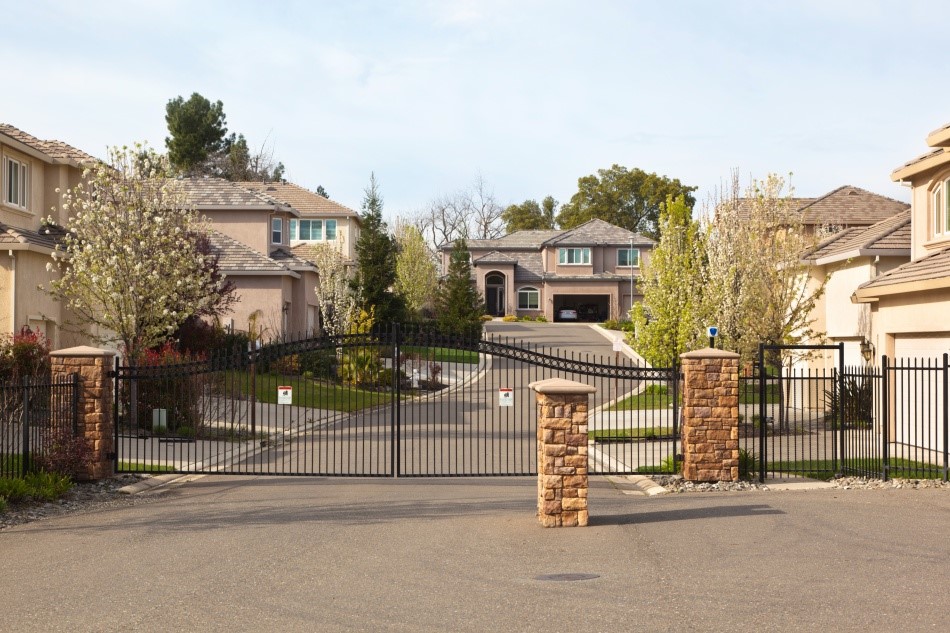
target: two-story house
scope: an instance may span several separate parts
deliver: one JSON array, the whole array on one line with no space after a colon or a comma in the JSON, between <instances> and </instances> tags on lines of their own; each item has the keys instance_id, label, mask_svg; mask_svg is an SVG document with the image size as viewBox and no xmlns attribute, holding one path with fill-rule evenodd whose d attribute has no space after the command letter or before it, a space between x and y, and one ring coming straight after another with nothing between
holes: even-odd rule
<instances>
[{"instance_id":1,"label":"two-story house","mask_svg":"<svg viewBox=\"0 0 950 633\"><path fill-rule=\"evenodd\" d=\"M872 321L871 342L877 355L884 354L896 358L937 357L950 350L950 124L929 133L926 141L931 150L893 171L891 179L912 188L910 252L911 261L860 285L853 294L852 301L869 305Z\"/></svg>"},{"instance_id":2,"label":"two-story house","mask_svg":"<svg viewBox=\"0 0 950 633\"><path fill-rule=\"evenodd\" d=\"M292 183L286 182L239 182L240 186L280 201L296 210L299 215L289 220L289 244L293 253L302 259L308 260L312 247L319 244L333 244L340 249L346 261L351 265L355 265L356 257L355 245L359 237L361 223L359 215L353 210L337 202Z\"/></svg>"},{"instance_id":3,"label":"two-story house","mask_svg":"<svg viewBox=\"0 0 950 633\"><path fill-rule=\"evenodd\" d=\"M476 288L485 299L487 313L492 315L543 316L554 321L559 310L569 307L580 310L582 315L592 319L625 319L634 301L643 298L636 285L643 263L647 261L656 243L651 239L598 219L594 219L570 230L534 230L518 231L498 239L468 241ZM442 247L443 270L447 270L453 245L448 244Z\"/></svg>"},{"instance_id":4,"label":"two-story house","mask_svg":"<svg viewBox=\"0 0 950 633\"><path fill-rule=\"evenodd\" d=\"M313 264L291 253L291 226L301 218L298 210L283 201L237 183L215 178L189 178L181 181L189 203L210 221L212 229L210 237L213 250L219 257L219 268L235 285L239 299L232 313L226 317L227 324L235 329L270 337L310 333L319 328L319 307L315 291L318 280L317 271Z\"/></svg>"},{"instance_id":5,"label":"two-story house","mask_svg":"<svg viewBox=\"0 0 950 633\"><path fill-rule=\"evenodd\" d=\"M10 125L0 123L0 244L0 333L11 335L25 326L44 334L54 348L87 343L86 337L62 330L62 325L70 320L62 305L37 287L49 283L50 276L47 267L62 231L56 226L66 224L62 213L59 193L80 183L84 166L97 159L60 141L39 139ZM47 219L52 219L53 226L47 226Z\"/></svg>"}]
</instances>

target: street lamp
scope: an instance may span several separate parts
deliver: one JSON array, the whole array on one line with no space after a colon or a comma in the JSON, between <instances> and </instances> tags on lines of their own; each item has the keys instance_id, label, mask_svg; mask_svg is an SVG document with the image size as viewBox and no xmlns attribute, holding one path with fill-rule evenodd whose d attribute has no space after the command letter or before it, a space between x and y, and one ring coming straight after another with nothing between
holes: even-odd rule
<instances>
[{"instance_id":1,"label":"street lamp","mask_svg":"<svg viewBox=\"0 0 950 633\"><path fill-rule=\"evenodd\" d=\"M630 300L631 304L629 309L632 311L633 306L634 286L634 269L632 259L634 240L631 236L630 243L630 249L628 255L628 264L630 267L631 272L630 281ZM629 317L629 311L628 314Z\"/></svg>"},{"instance_id":2,"label":"street lamp","mask_svg":"<svg viewBox=\"0 0 950 633\"><path fill-rule=\"evenodd\" d=\"M874 351L873 346L866 338L861 341L860 346L860 352L866 363L870 363L873 356Z\"/></svg>"}]
</instances>

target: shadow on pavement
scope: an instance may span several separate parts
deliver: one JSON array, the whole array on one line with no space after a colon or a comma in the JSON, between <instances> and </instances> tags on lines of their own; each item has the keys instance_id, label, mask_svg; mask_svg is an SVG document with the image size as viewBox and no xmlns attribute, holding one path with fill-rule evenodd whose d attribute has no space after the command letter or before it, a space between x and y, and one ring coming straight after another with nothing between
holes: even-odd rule
<instances>
[{"instance_id":1,"label":"shadow on pavement","mask_svg":"<svg viewBox=\"0 0 950 633\"><path fill-rule=\"evenodd\" d=\"M596 526L654 523L689 520L774 515L786 514L766 504L747 504L749 505L708 506L693 508L673 510L612 515L590 515L589 525Z\"/></svg>"}]
</instances>

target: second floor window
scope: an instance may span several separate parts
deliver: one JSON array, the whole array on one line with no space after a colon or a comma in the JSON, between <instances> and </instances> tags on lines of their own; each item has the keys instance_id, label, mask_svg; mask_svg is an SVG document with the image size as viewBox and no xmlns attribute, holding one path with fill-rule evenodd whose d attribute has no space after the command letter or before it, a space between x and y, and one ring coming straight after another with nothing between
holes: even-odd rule
<instances>
[{"instance_id":1,"label":"second floor window","mask_svg":"<svg viewBox=\"0 0 950 633\"><path fill-rule=\"evenodd\" d=\"M560 248L558 252L558 263L562 265L585 264L590 264L591 260L591 250L588 246L584 248Z\"/></svg>"},{"instance_id":2,"label":"second floor window","mask_svg":"<svg viewBox=\"0 0 950 633\"><path fill-rule=\"evenodd\" d=\"M3 200L7 203L25 209L28 207L29 200L30 178L29 165L11 158L6 158L4 162L3 185Z\"/></svg>"},{"instance_id":3,"label":"second floor window","mask_svg":"<svg viewBox=\"0 0 950 633\"><path fill-rule=\"evenodd\" d=\"M946 179L939 183L932 193L933 215L933 233L935 237L940 237L946 235L950 235L950 195L950 179Z\"/></svg>"},{"instance_id":4,"label":"second floor window","mask_svg":"<svg viewBox=\"0 0 950 633\"><path fill-rule=\"evenodd\" d=\"M296 241L332 241L336 239L337 233L337 220L333 219L325 220L291 220L290 227L290 239Z\"/></svg>"},{"instance_id":5,"label":"second floor window","mask_svg":"<svg viewBox=\"0 0 950 633\"><path fill-rule=\"evenodd\" d=\"M617 267L639 267L640 263L640 249L624 248L618 249Z\"/></svg>"},{"instance_id":6,"label":"second floor window","mask_svg":"<svg viewBox=\"0 0 950 633\"><path fill-rule=\"evenodd\" d=\"M282 237L283 227L283 223L281 218L272 218L272 244L280 244L283 242Z\"/></svg>"}]
</instances>

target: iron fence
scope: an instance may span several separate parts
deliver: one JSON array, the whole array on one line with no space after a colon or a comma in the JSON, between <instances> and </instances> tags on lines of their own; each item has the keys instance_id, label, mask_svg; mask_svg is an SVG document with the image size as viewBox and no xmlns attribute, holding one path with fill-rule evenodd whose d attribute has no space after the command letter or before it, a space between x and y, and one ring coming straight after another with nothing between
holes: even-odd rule
<instances>
[{"instance_id":1,"label":"iron fence","mask_svg":"<svg viewBox=\"0 0 950 633\"><path fill-rule=\"evenodd\" d=\"M950 367L946 353L941 359L890 359L882 356L880 366L844 366L842 346L832 346L762 346L759 364L754 374L740 378L740 446L745 464L757 466L760 481L768 476L779 478L797 476L825 478L848 475L882 478L940 478L948 481L948 375ZM834 368L808 368L809 353L821 349L837 349L837 361ZM769 352L798 354L798 366L774 365L771 369L765 360Z\"/></svg>"},{"instance_id":2,"label":"iron fence","mask_svg":"<svg viewBox=\"0 0 950 633\"><path fill-rule=\"evenodd\" d=\"M82 447L76 448L75 441L78 425L79 375L75 375L54 380L46 379L25 378L20 384L0 384L0 477L19 477L35 469L58 470L60 465L75 457Z\"/></svg>"},{"instance_id":3,"label":"iron fence","mask_svg":"<svg viewBox=\"0 0 950 633\"><path fill-rule=\"evenodd\" d=\"M592 384L598 391L591 397L588 430L591 473L672 472L678 448L678 383L676 370L643 367L624 356L607 357L499 338L456 337L428 331L399 327L367 334L277 341L259 348L229 350L200 361L156 367L116 367L116 466L119 471L146 472L166 471L341 476L455 476L532 475L537 473L535 398L528 385L544 378L560 377Z\"/></svg>"}]
</instances>

